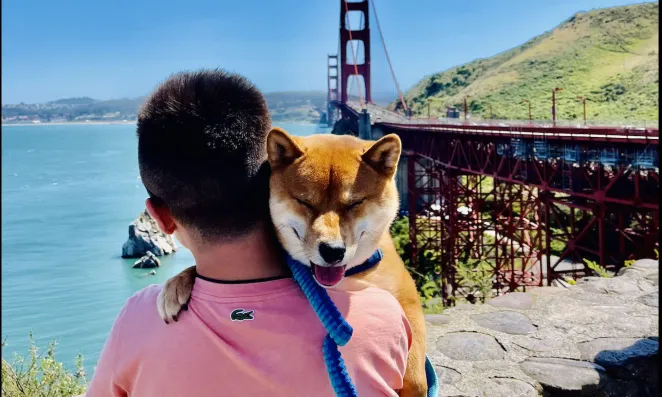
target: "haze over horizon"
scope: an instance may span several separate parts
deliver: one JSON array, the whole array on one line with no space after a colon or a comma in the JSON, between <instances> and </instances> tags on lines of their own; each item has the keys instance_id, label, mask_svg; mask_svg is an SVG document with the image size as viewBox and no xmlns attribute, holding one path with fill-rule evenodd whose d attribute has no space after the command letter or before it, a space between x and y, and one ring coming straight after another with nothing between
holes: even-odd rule
<instances>
[{"instance_id":1,"label":"haze over horizon","mask_svg":"<svg viewBox=\"0 0 662 397\"><path fill-rule=\"evenodd\" d=\"M326 91L326 55L337 51L339 9L337 1L294 1L264 2L259 8L252 3L200 0L182 5L172 0L132 2L126 0L90 2L79 0L65 0L57 3L39 0L28 3L15 0L3 1L2 25L2 103L41 103L69 97L91 97L96 99L133 98L143 96L174 71L210 67L221 67L244 74L266 92L287 91ZM428 75L479 58L488 57L518 45L552 28L579 11L630 4L632 0L582 0L579 6L576 1L563 0L552 3L545 0L506 0L498 3L484 0L471 0L459 7L432 0L422 0L414 7L409 3L392 0L375 0L376 7L395 72L403 92ZM395 93L374 18L371 10L372 63L373 93Z\"/></svg>"}]
</instances>

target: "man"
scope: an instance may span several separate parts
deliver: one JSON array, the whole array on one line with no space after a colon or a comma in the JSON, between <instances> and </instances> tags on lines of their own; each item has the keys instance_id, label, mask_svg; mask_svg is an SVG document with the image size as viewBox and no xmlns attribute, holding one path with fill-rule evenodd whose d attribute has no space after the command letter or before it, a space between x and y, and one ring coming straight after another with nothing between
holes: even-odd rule
<instances>
[{"instance_id":1,"label":"man","mask_svg":"<svg viewBox=\"0 0 662 397\"><path fill-rule=\"evenodd\" d=\"M253 85L241 76L217 70L175 74L155 90L140 110L137 129L139 166L142 180L150 196L146 202L147 209L165 233L172 234L194 254L197 277L187 311L176 321L166 326L157 313L156 300L161 287L154 285L135 293L120 312L100 357L86 397L123 396L156 397L179 396L334 396L320 348L326 332L303 294L288 273L273 233L268 211L268 167L266 163L266 137L270 129L270 120L265 99ZM350 375L360 396L395 396L402 383L411 336L408 323L397 301L389 294L374 287L352 292L330 291L331 297L355 331L352 340L341 349Z\"/></svg>"}]
</instances>

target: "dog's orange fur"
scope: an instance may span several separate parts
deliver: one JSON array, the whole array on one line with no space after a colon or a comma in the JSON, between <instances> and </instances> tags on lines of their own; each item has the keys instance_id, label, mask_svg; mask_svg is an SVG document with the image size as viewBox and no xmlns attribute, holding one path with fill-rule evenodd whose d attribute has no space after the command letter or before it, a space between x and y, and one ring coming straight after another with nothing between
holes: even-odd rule
<instances>
[{"instance_id":1,"label":"dog's orange fur","mask_svg":"<svg viewBox=\"0 0 662 397\"><path fill-rule=\"evenodd\" d=\"M280 242L293 258L304 264L320 263L318 244L323 241L342 242L346 248L344 263L350 268L364 262L380 247L385 255L379 265L367 271L347 278L334 288L354 289L367 284L387 290L399 301L411 326L413 336L401 396L425 396L427 389L425 373L425 348L426 332L423 312L414 282L395 249L388 229L398 209L398 196L394 178L401 150L401 144L397 135L388 135L376 142L368 142L351 136L317 135L305 137L293 137L277 128L270 132L267 142L268 156L272 171L270 182L270 202L271 216ZM159 313L166 320L177 314L190 295L196 269L192 267L169 279L159 297Z\"/></svg>"}]
</instances>

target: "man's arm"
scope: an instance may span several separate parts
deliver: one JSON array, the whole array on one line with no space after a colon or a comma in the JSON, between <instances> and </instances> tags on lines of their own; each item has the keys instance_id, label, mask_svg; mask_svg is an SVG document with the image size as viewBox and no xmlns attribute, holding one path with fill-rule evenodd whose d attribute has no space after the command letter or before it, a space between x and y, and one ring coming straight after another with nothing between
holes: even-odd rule
<instances>
[{"instance_id":1,"label":"man's arm","mask_svg":"<svg viewBox=\"0 0 662 397\"><path fill-rule=\"evenodd\" d=\"M121 337L123 325L128 302L122 309L116 319L109 336L100 355L94 375L86 392L85 397L125 397L129 394L119 384L117 376L118 357L121 351Z\"/></svg>"}]
</instances>

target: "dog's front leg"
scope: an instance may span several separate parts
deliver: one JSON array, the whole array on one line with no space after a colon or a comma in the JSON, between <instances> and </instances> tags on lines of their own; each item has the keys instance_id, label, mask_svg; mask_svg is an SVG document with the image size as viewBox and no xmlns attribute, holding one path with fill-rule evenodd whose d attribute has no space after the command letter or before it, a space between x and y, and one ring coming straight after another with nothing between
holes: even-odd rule
<instances>
[{"instance_id":1,"label":"dog's front leg","mask_svg":"<svg viewBox=\"0 0 662 397\"><path fill-rule=\"evenodd\" d=\"M160 292L157 299L157 307L160 317L168 324L170 320L177 321L177 317L181 310L187 305L190 298L196 275L196 269L194 265L181 272L177 275L167 280L163 288Z\"/></svg>"}]
</instances>

